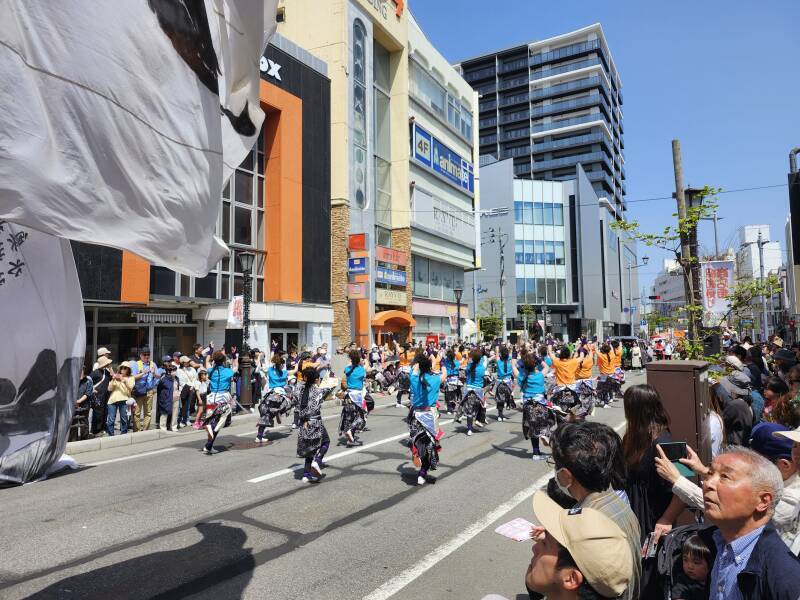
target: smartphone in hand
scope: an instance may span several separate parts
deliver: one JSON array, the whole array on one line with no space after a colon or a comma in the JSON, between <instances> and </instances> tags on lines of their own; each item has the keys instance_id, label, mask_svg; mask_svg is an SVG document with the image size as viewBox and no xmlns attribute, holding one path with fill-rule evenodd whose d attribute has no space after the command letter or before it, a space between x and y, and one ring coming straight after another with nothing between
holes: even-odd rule
<instances>
[{"instance_id":1,"label":"smartphone in hand","mask_svg":"<svg viewBox=\"0 0 800 600\"><path fill-rule=\"evenodd\" d=\"M692 477L696 475L689 467L680 462L680 459L688 458L687 446L687 442L670 442L659 444L661 448L666 456L684 477Z\"/></svg>"}]
</instances>

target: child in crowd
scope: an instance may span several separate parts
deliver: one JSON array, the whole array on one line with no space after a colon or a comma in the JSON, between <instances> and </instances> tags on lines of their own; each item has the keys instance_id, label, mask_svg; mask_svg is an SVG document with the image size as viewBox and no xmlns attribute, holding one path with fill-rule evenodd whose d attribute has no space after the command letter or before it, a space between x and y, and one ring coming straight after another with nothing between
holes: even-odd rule
<instances>
[{"instance_id":1,"label":"child in crowd","mask_svg":"<svg viewBox=\"0 0 800 600\"><path fill-rule=\"evenodd\" d=\"M709 549L698 535L694 534L686 539L682 547L682 572L677 576L672 588L671 597L675 600L702 600L709 597L706 584L711 564L711 553Z\"/></svg>"}]
</instances>

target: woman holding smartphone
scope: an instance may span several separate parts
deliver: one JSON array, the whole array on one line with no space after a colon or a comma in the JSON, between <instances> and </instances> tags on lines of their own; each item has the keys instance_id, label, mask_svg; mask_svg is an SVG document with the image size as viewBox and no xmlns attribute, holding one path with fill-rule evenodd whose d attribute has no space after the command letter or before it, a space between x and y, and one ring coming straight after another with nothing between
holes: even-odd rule
<instances>
[{"instance_id":1,"label":"woman holding smartphone","mask_svg":"<svg viewBox=\"0 0 800 600\"><path fill-rule=\"evenodd\" d=\"M672 486L659 475L656 468L657 445L673 442L669 429L670 421L657 391L649 385L635 385L626 390L623 397L623 404L626 421L626 432L623 438L623 450L627 471L626 490L632 510L640 525L641 543L648 541L654 548L660 537L671 530L676 519L686 506L672 491ZM643 564L642 598L658 597L658 580L653 558ZM652 585L656 588L648 589Z\"/></svg>"}]
</instances>

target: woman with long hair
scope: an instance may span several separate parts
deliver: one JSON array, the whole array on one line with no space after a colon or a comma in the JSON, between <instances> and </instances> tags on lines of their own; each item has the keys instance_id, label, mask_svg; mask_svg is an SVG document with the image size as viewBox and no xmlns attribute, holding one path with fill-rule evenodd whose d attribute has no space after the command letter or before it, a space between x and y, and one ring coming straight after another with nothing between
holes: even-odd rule
<instances>
[{"instance_id":1,"label":"woman with long hair","mask_svg":"<svg viewBox=\"0 0 800 600\"><path fill-rule=\"evenodd\" d=\"M462 383L460 377L461 362L456 357L455 349L452 346L447 350L446 355L441 364L447 373L447 379L445 383L445 400L447 411L451 415L456 409L461 393Z\"/></svg>"},{"instance_id":2,"label":"woman with long hair","mask_svg":"<svg viewBox=\"0 0 800 600\"><path fill-rule=\"evenodd\" d=\"M659 476L655 467L656 445L672 442L669 418L656 389L648 385L634 385L626 390L623 399L624 412L626 421L626 432L623 438L623 449L627 471L626 491L631 504L631 508L639 521L642 544L650 533L654 533L656 538L671 530L674 522L685 506L672 492L670 484Z\"/></svg>"},{"instance_id":3,"label":"woman with long hair","mask_svg":"<svg viewBox=\"0 0 800 600\"><path fill-rule=\"evenodd\" d=\"M506 345L502 345L499 350L499 357L495 362L496 377L494 393L497 409L497 420L501 422L508 419L504 416L504 411L506 404L511 408L516 408L513 397L514 380L513 369L514 362L510 357L509 349Z\"/></svg>"},{"instance_id":4,"label":"woman with long hair","mask_svg":"<svg viewBox=\"0 0 800 600\"><path fill-rule=\"evenodd\" d=\"M398 357L399 358L398 365L399 368L398 373L397 383L396 408L403 408L402 399L404 394L410 394L410 388L409 377L411 370L411 365L415 357L410 351L411 345L407 343L403 345L402 350L397 345Z\"/></svg>"},{"instance_id":5,"label":"woman with long hair","mask_svg":"<svg viewBox=\"0 0 800 600\"><path fill-rule=\"evenodd\" d=\"M711 443L711 453L712 459L719 455L727 445L723 415L722 403L717 393L715 388L710 386L709 389L709 396L710 400L709 407L709 423Z\"/></svg>"},{"instance_id":6,"label":"woman with long hair","mask_svg":"<svg viewBox=\"0 0 800 600\"><path fill-rule=\"evenodd\" d=\"M556 420L545 397L545 375L549 372L549 367L540 356L531 351L524 354L518 363L512 366L512 370L516 378L520 388L523 404L522 409L523 413L522 424L524 437L531 440L533 455L533 460L543 460L547 458L541 453L540 440L549 446L549 437L556 425Z\"/></svg>"},{"instance_id":7,"label":"woman with long hair","mask_svg":"<svg viewBox=\"0 0 800 600\"><path fill-rule=\"evenodd\" d=\"M790 390L787 384L780 378L776 376L771 376L765 381L763 389L763 394L765 402L763 415L765 420L776 422L776 418L774 412L779 403L790 395Z\"/></svg>"},{"instance_id":8,"label":"woman with long hair","mask_svg":"<svg viewBox=\"0 0 800 600\"><path fill-rule=\"evenodd\" d=\"M207 442L202 450L207 456L215 453L213 445L219 433L224 426L232 411L231 404L231 383L235 375L234 371L226 366L227 357L224 352L218 351L213 354L213 367L208 371L209 383L205 406L205 415L203 421L207 434Z\"/></svg>"},{"instance_id":9,"label":"woman with long hair","mask_svg":"<svg viewBox=\"0 0 800 600\"><path fill-rule=\"evenodd\" d=\"M486 426L483 383L486 369L486 360L481 349L475 348L470 354L470 361L466 368L466 379L461 402L456 412L456 422L460 422L463 413L467 418L467 436L473 435L473 425Z\"/></svg>"},{"instance_id":10,"label":"woman with long hair","mask_svg":"<svg viewBox=\"0 0 800 600\"><path fill-rule=\"evenodd\" d=\"M256 442L260 444L264 441L264 432L266 427L272 427L276 421L280 425L282 415L288 414L291 409L292 401L286 390L288 379L288 372L286 368L284 355L280 351L276 351L272 356L271 365L266 372L266 386L259 407L259 419L257 423L257 431ZM271 441L267 439L267 444Z\"/></svg>"},{"instance_id":11,"label":"woman with long hair","mask_svg":"<svg viewBox=\"0 0 800 600\"><path fill-rule=\"evenodd\" d=\"M595 382L592 376L592 371L594 363L594 347L588 343L583 345L579 348L577 353L578 367L575 375L576 379L576 390L580 404L580 407L576 409L575 415L578 420L583 420L593 413L596 396Z\"/></svg>"},{"instance_id":12,"label":"woman with long hair","mask_svg":"<svg viewBox=\"0 0 800 600\"><path fill-rule=\"evenodd\" d=\"M438 375L432 371L433 366L431 358L423 354L417 360L410 377L411 399L411 408L407 421L409 428L412 456L413 463L420 469L417 476L417 486L435 482L435 478L428 474L429 470L435 470L438 464L440 447L439 440L442 436L442 432L439 427L439 418L437 404L441 384L447 379L448 373L445 366Z\"/></svg>"},{"instance_id":13,"label":"woman with long hair","mask_svg":"<svg viewBox=\"0 0 800 600\"><path fill-rule=\"evenodd\" d=\"M613 399L616 391L616 385L613 376L615 372L615 356L612 351L611 347L607 342L601 345L597 357L597 362L599 373L597 381L597 387L599 400L601 407L607 407Z\"/></svg>"},{"instance_id":14,"label":"woman with long hair","mask_svg":"<svg viewBox=\"0 0 800 600\"><path fill-rule=\"evenodd\" d=\"M330 439L322 419L321 411L324 394L318 387L319 375L316 368L309 366L304 369L302 373L304 382L303 388L299 398L297 410L299 416L300 426L298 430L297 449L297 456L304 459L304 470L302 479L304 483L319 483L324 466L323 459L330 445Z\"/></svg>"},{"instance_id":15,"label":"woman with long hair","mask_svg":"<svg viewBox=\"0 0 800 600\"><path fill-rule=\"evenodd\" d=\"M769 420L783 425L790 429L795 429L800 427L800 397L793 395L787 385L779 377L770 377L764 387L764 394L770 409Z\"/></svg>"},{"instance_id":16,"label":"woman with long hair","mask_svg":"<svg viewBox=\"0 0 800 600\"><path fill-rule=\"evenodd\" d=\"M342 410L339 428L339 435L346 438L347 447L358 446L363 444L358 438L357 433L365 429L367 412L367 394L363 385L370 368L363 365L361 353L357 350L352 350L349 355L351 363L344 370L345 378L342 382L342 387L345 392L342 404Z\"/></svg>"}]
</instances>

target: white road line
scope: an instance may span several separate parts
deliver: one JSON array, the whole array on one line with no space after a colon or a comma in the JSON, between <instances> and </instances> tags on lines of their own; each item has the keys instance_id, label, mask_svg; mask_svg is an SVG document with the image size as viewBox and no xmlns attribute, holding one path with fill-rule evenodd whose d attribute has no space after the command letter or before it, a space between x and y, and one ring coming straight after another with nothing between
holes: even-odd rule
<instances>
[{"instance_id":1,"label":"white road line","mask_svg":"<svg viewBox=\"0 0 800 600\"><path fill-rule=\"evenodd\" d=\"M116 458L90 463L83 464L84 467L92 467L129 460L172 451L177 449L177 447L170 447L162 449L156 450L133 455Z\"/></svg>"},{"instance_id":2,"label":"white road line","mask_svg":"<svg viewBox=\"0 0 800 600\"><path fill-rule=\"evenodd\" d=\"M400 434L361 446L343 451L340 453L324 457L326 463L382 445L396 441L408 437L408 431ZM291 467L248 480L248 483L258 483L293 473L303 468L303 465L297 464ZM450 424L454 420L440 421L440 427Z\"/></svg>"},{"instance_id":3,"label":"white road line","mask_svg":"<svg viewBox=\"0 0 800 600\"><path fill-rule=\"evenodd\" d=\"M553 474L548 472L526 488L470 526L458 535L436 549L416 564L389 580L381 586L363 598L363 600L386 600L394 595L479 534L508 512L546 485ZM615 431L619 431L625 426L625 422L614 427Z\"/></svg>"}]
</instances>

